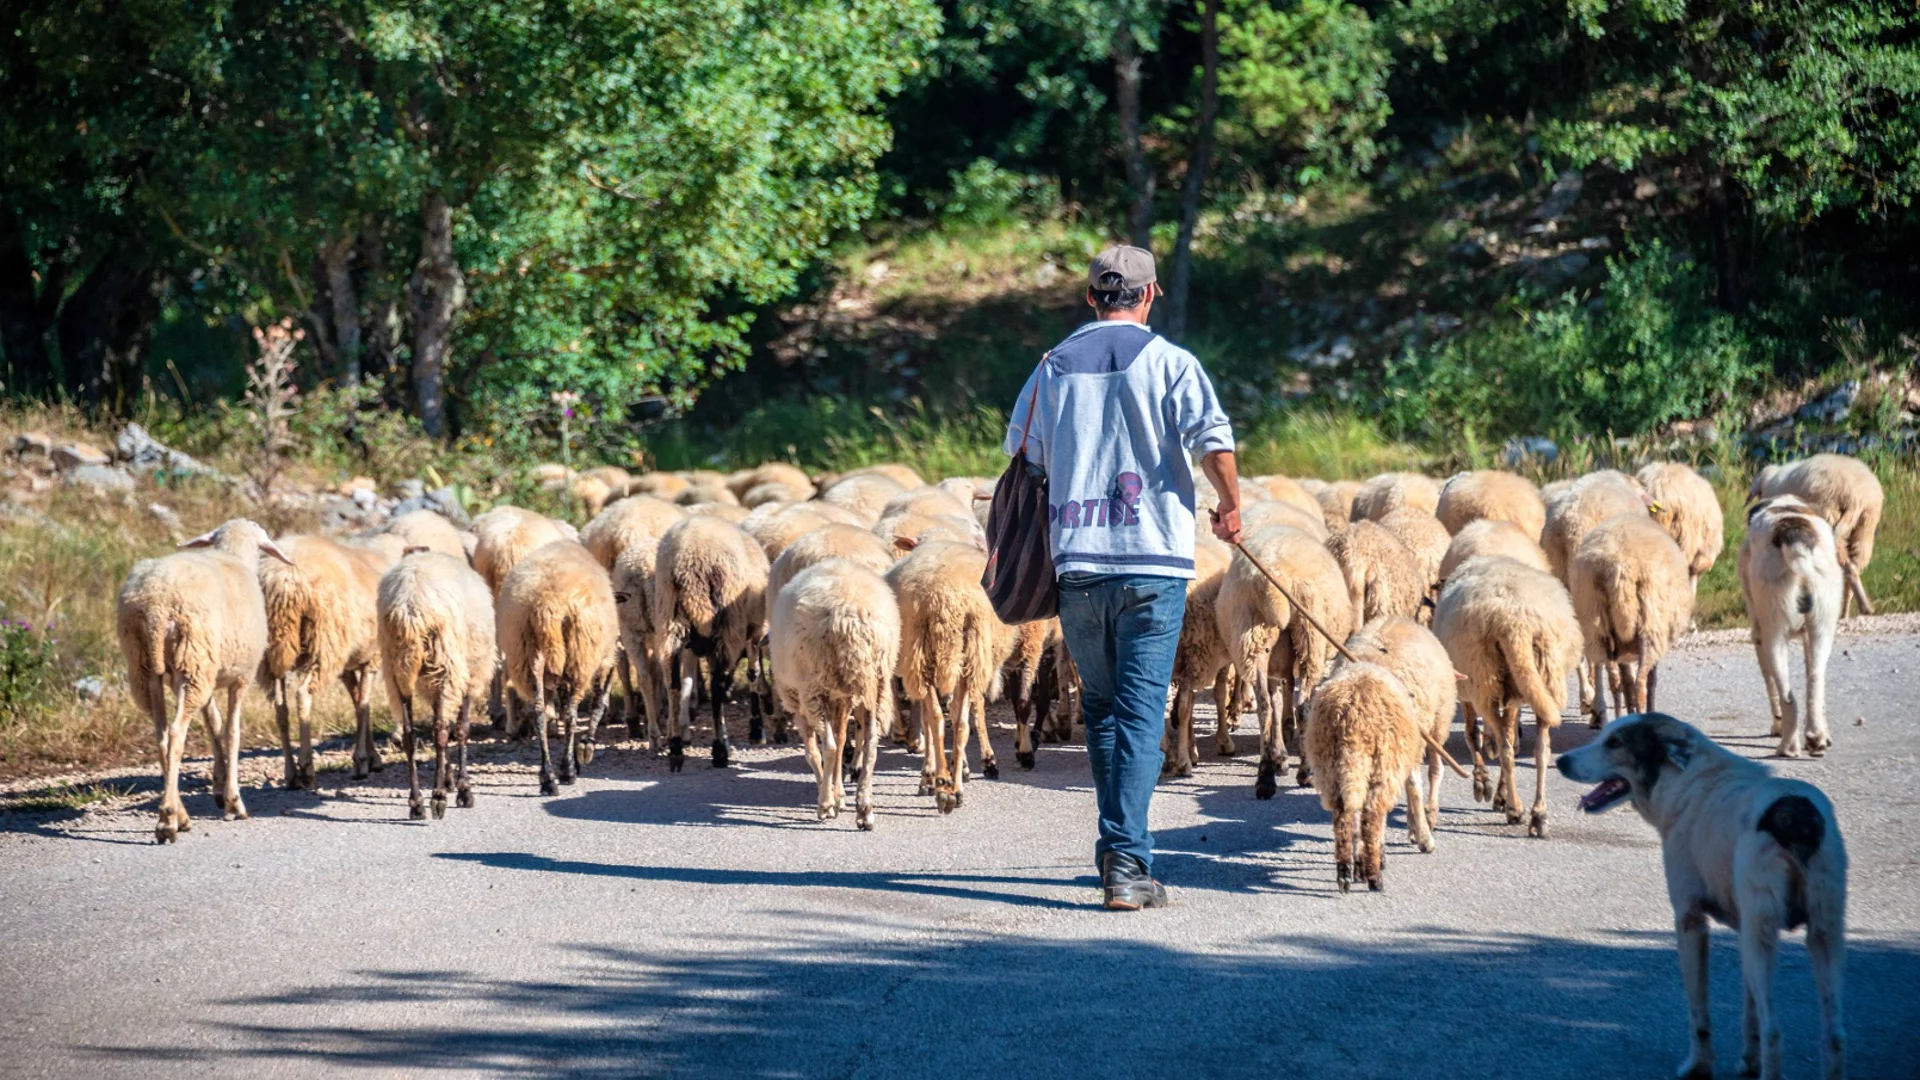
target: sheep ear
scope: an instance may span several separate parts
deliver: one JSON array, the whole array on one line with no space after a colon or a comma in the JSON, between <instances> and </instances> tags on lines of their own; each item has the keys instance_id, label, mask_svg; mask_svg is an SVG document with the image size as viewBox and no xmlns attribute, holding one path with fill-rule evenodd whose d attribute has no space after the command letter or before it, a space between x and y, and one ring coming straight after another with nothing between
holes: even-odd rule
<instances>
[{"instance_id":1,"label":"sheep ear","mask_svg":"<svg viewBox=\"0 0 1920 1080\"><path fill-rule=\"evenodd\" d=\"M178 548L183 549L212 547L217 529L179 543Z\"/></svg>"},{"instance_id":2,"label":"sheep ear","mask_svg":"<svg viewBox=\"0 0 1920 1080\"><path fill-rule=\"evenodd\" d=\"M918 539L905 536L896 536L893 540L893 546L902 551L910 551L917 547L919 542Z\"/></svg>"},{"instance_id":3,"label":"sheep ear","mask_svg":"<svg viewBox=\"0 0 1920 1080\"><path fill-rule=\"evenodd\" d=\"M289 565L294 565L293 560L271 540L262 538L258 545L261 552L269 555Z\"/></svg>"},{"instance_id":4,"label":"sheep ear","mask_svg":"<svg viewBox=\"0 0 1920 1080\"><path fill-rule=\"evenodd\" d=\"M404 548L402 553L402 557L424 552L431 552L433 548L422 545L411 545Z\"/></svg>"}]
</instances>

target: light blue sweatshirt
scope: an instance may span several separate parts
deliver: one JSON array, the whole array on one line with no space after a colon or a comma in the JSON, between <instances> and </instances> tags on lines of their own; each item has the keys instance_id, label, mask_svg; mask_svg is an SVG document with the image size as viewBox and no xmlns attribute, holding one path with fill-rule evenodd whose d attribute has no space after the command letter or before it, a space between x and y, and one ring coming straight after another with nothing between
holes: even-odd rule
<instances>
[{"instance_id":1,"label":"light blue sweatshirt","mask_svg":"<svg viewBox=\"0 0 1920 1080\"><path fill-rule=\"evenodd\" d=\"M1195 489L1190 457L1235 448L1230 424L1198 359L1137 323L1115 320L1085 324L1054 348L1023 387L1012 415L1004 448L1010 456L1019 450L1032 401L1033 422L1026 434L1027 457L1045 469L1049 478L1051 549L1055 573L1142 574L1181 578L1194 577Z\"/></svg>"}]
</instances>

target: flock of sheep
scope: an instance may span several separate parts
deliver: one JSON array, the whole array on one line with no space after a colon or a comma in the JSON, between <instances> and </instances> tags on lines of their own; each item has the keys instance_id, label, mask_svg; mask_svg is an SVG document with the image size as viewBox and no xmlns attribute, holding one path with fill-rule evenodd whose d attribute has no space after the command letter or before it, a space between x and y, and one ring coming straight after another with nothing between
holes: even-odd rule
<instances>
[{"instance_id":1,"label":"flock of sheep","mask_svg":"<svg viewBox=\"0 0 1920 1080\"><path fill-rule=\"evenodd\" d=\"M246 817L237 777L242 691L257 680L275 707L289 789L314 785L311 697L327 680L340 679L355 704L354 776L382 767L368 712L376 674L383 682L408 762L411 816L426 817L416 762L415 723L433 730L432 816L474 803L465 760L474 713L498 714L507 733L539 742L541 792L551 795L592 761L617 676L628 734L679 771L701 699L712 709L712 764L727 766L732 745L722 711L743 665L751 742L787 741L792 720L817 781L818 816L838 817L851 768L858 827L873 828L872 782L879 740L890 737L922 754L921 792L947 813L962 805L974 734L984 775L998 776L985 707L1004 693L1014 707L1016 760L1031 769L1037 740L1071 737L1078 683L1056 622L1003 625L981 589L988 480L956 477L931 486L905 466L882 465L819 478L778 462L735 473L550 472L594 514L583 529L510 505L482 513L464 533L431 511L410 512L363 538L271 537L239 518L133 569L119 598L118 631L136 704L154 720L165 780L156 835L164 843L190 827L177 782L188 723L201 713L213 748L216 801L229 819ZM1241 480L1243 551L1236 552L1200 528L1165 737L1169 773L1188 776L1196 762L1193 701L1207 687L1219 705L1215 751L1232 755L1237 722L1250 703L1260 722L1257 797L1270 798L1291 757L1334 818L1338 881L1380 887L1385 818L1404 790L1413 844L1431 851L1445 744L1458 708L1473 758L1473 796L1520 822L1515 763L1521 706L1534 713L1536 780L1528 831L1545 836L1544 768L1573 674L1589 721L1654 707L1659 659L1690 624L1697 581L1723 551L1723 514L1710 484L1684 464L1652 463L1633 476L1609 470L1539 488L1511 472L1463 472L1442 483L1411 472L1334 483L1269 476ZM1819 455L1759 475L1738 566L1782 754L1827 750L1822 675L1838 618L1853 600L1871 611L1862 581L1884 497L1871 471L1850 457ZM1805 641L1808 701L1797 707L1786 673L1788 642ZM1310 624L1314 619L1346 644L1346 660ZM1202 510L1219 501L1201 482Z\"/></svg>"}]
</instances>

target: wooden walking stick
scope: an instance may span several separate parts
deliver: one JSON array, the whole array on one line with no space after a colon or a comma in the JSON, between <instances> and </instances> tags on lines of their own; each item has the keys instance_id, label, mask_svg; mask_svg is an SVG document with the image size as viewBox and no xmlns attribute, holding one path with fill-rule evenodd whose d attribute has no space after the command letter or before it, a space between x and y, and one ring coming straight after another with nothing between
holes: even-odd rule
<instances>
[{"instance_id":1,"label":"wooden walking stick","mask_svg":"<svg viewBox=\"0 0 1920 1080\"><path fill-rule=\"evenodd\" d=\"M1360 662L1358 658L1329 632L1307 608L1299 603L1277 577L1236 539L1231 545L1254 566L1269 582L1343 658L1352 663ZM1427 744L1458 777L1466 779L1469 775L1434 737L1421 727L1418 732ZM1218 511L1209 511L1214 520L1218 522Z\"/></svg>"}]
</instances>

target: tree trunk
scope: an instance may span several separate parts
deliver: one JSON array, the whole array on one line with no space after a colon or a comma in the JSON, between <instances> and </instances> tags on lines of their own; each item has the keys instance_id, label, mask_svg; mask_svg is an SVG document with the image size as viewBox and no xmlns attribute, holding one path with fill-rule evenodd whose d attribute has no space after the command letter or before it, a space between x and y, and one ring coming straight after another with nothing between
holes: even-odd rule
<instances>
[{"instance_id":1,"label":"tree trunk","mask_svg":"<svg viewBox=\"0 0 1920 1080\"><path fill-rule=\"evenodd\" d=\"M1154 178L1147 162L1141 136L1140 100L1141 60L1131 27L1123 27L1115 36L1113 50L1116 86L1116 102L1124 155L1128 189L1127 217L1130 241L1133 245L1150 249L1153 211Z\"/></svg>"},{"instance_id":2,"label":"tree trunk","mask_svg":"<svg viewBox=\"0 0 1920 1080\"><path fill-rule=\"evenodd\" d=\"M356 237L349 234L336 241L320 245L319 256L330 306L334 350L340 378L344 386L357 386L362 379L361 337L361 320L358 296L352 282L351 258Z\"/></svg>"},{"instance_id":3,"label":"tree trunk","mask_svg":"<svg viewBox=\"0 0 1920 1080\"><path fill-rule=\"evenodd\" d=\"M391 406L399 403L392 376L398 365L399 335L399 314L387 276L385 240L378 232L370 229L359 236L359 259L363 269L361 293L369 306L363 327L362 371L364 377L378 377L385 388L383 399Z\"/></svg>"},{"instance_id":4,"label":"tree trunk","mask_svg":"<svg viewBox=\"0 0 1920 1080\"><path fill-rule=\"evenodd\" d=\"M0 234L0 353L4 353L5 369L0 374L0 389L9 394L40 396L50 389L54 381L54 374L45 336L50 324L51 310L43 306L29 255L17 219L10 219Z\"/></svg>"},{"instance_id":5,"label":"tree trunk","mask_svg":"<svg viewBox=\"0 0 1920 1080\"><path fill-rule=\"evenodd\" d=\"M1737 250L1734 238L1733 219L1734 210L1727 195L1725 173L1713 168L1707 183L1707 200L1714 223L1716 238L1716 261L1719 306L1728 312L1737 313L1743 309L1744 303L1739 275Z\"/></svg>"},{"instance_id":6,"label":"tree trunk","mask_svg":"<svg viewBox=\"0 0 1920 1080\"><path fill-rule=\"evenodd\" d=\"M138 397L145 348L159 313L154 274L138 256L117 248L99 261L62 308L57 323L65 387L71 397L116 415L126 415Z\"/></svg>"},{"instance_id":7,"label":"tree trunk","mask_svg":"<svg viewBox=\"0 0 1920 1080\"><path fill-rule=\"evenodd\" d=\"M409 287L414 336L411 372L415 411L428 435L440 439L446 432L443 386L445 362L450 349L452 325L465 300L464 278L453 255L451 209L441 191L431 191L422 198L422 251Z\"/></svg>"},{"instance_id":8,"label":"tree trunk","mask_svg":"<svg viewBox=\"0 0 1920 1080\"><path fill-rule=\"evenodd\" d=\"M1177 340L1184 336L1186 328L1192 245L1202 201L1202 196L1214 149L1218 99L1219 32L1218 17L1221 0L1204 0L1202 11L1202 81L1200 110L1197 118L1194 147L1182 188L1179 221L1167 294L1168 314L1166 330L1168 336Z\"/></svg>"}]
</instances>

